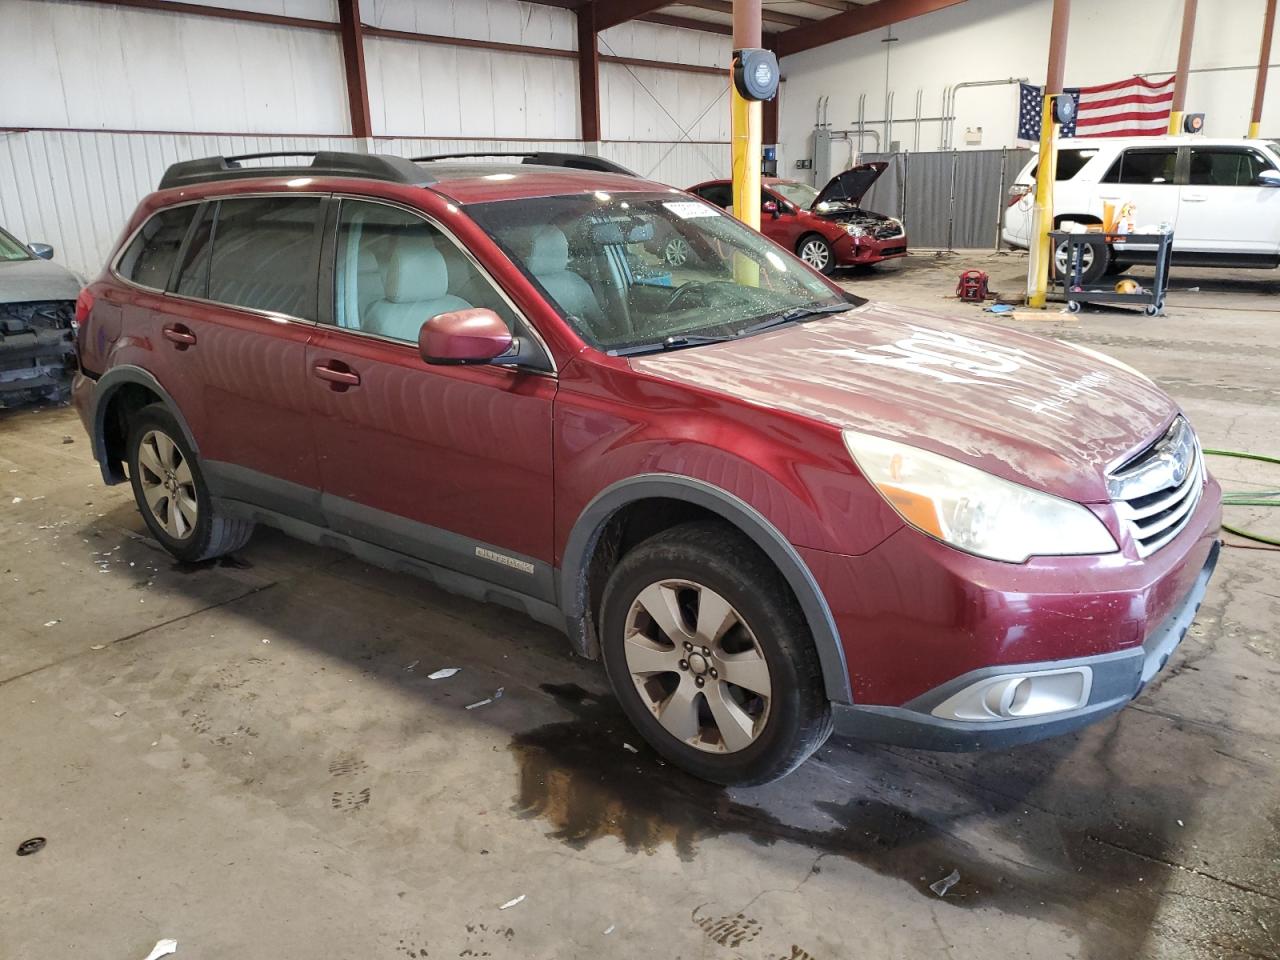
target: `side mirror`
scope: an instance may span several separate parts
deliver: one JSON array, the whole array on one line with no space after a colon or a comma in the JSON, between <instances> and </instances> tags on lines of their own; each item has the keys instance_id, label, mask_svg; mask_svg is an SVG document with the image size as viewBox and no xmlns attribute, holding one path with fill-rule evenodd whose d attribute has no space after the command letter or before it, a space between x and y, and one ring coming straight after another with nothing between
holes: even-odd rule
<instances>
[{"instance_id":1,"label":"side mirror","mask_svg":"<svg viewBox=\"0 0 1280 960\"><path fill-rule=\"evenodd\" d=\"M1255 180L1255 184L1259 186L1270 187L1280 187L1280 171L1272 170L1264 170L1259 173Z\"/></svg>"},{"instance_id":2,"label":"side mirror","mask_svg":"<svg viewBox=\"0 0 1280 960\"><path fill-rule=\"evenodd\" d=\"M513 349L513 337L507 326L495 312L486 308L469 308L440 314L427 320L421 328L418 342L421 356L426 363L436 365L489 364Z\"/></svg>"},{"instance_id":3,"label":"side mirror","mask_svg":"<svg viewBox=\"0 0 1280 960\"><path fill-rule=\"evenodd\" d=\"M28 244L29 249L38 257L47 260L52 260L54 256L54 248L47 243L33 242Z\"/></svg>"},{"instance_id":4,"label":"side mirror","mask_svg":"<svg viewBox=\"0 0 1280 960\"><path fill-rule=\"evenodd\" d=\"M763 212L767 213L774 219L778 219L780 216L780 212L779 205L774 200L767 200L762 205Z\"/></svg>"}]
</instances>

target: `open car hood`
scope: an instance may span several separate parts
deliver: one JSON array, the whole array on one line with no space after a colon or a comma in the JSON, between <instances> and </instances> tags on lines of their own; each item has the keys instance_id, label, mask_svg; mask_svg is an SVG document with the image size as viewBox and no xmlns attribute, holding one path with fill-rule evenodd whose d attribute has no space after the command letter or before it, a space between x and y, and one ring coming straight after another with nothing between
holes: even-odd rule
<instances>
[{"instance_id":1,"label":"open car hood","mask_svg":"<svg viewBox=\"0 0 1280 960\"><path fill-rule=\"evenodd\" d=\"M845 202L858 206L865 195L888 167L888 162L876 161L861 164L835 175L821 190L809 209L815 212L820 212L819 207L824 203Z\"/></svg>"}]
</instances>

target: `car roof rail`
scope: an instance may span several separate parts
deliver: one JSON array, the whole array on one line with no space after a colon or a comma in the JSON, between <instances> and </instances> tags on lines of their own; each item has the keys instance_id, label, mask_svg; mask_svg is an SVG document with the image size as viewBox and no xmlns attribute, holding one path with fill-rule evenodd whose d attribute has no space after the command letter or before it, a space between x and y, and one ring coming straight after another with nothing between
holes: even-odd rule
<instances>
[{"instance_id":1,"label":"car roof rail","mask_svg":"<svg viewBox=\"0 0 1280 960\"><path fill-rule=\"evenodd\" d=\"M606 158L583 154L542 151L520 152L495 152L480 151L476 152L438 154L413 157L413 161L418 163L483 158L520 158L523 164L550 166L599 172L613 173L638 178L638 174Z\"/></svg>"},{"instance_id":2,"label":"car roof rail","mask_svg":"<svg viewBox=\"0 0 1280 960\"><path fill-rule=\"evenodd\" d=\"M317 176L366 178L412 185L423 185L435 182L435 178L412 162L398 156L330 151L282 151L229 156L213 156L171 164L161 179L158 189L188 186L214 181L251 178ZM292 157L312 157L310 164L243 166L241 161Z\"/></svg>"}]
</instances>

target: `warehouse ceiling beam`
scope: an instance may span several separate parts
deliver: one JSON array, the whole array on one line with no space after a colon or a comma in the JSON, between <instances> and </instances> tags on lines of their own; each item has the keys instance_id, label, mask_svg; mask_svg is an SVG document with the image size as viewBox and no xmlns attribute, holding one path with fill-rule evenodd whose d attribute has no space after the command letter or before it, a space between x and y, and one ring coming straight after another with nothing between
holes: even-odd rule
<instances>
[{"instance_id":1,"label":"warehouse ceiling beam","mask_svg":"<svg viewBox=\"0 0 1280 960\"><path fill-rule=\"evenodd\" d=\"M365 139L372 137L371 115L364 50L364 26L361 19L359 0L338 0L339 25L349 107L351 132L353 137Z\"/></svg>"},{"instance_id":2,"label":"warehouse ceiling beam","mask_svg":"<svg viewBox=\"0 0 1280 960\"><path fill-rule=\"evenodd\" d=\"M879 0L874 3L853 8L846 12L785 31L778 35L776 51L779 56L795 54L840 40L866 33L906 20L963 3L965 0Z\"/></svg>"},{"instance_id":3,"label":"warehouse ceiling beam","mask_svg":"<svg viewBox=\"0 0 1280 960\"><path fill-rule=\"evenodd\" d=\"M1181 34L1172 106L1168 130L1171 135L1181 133L1185 104L1197 9L1197 0L1184 0Z\"/></svg>"}]
</instances>

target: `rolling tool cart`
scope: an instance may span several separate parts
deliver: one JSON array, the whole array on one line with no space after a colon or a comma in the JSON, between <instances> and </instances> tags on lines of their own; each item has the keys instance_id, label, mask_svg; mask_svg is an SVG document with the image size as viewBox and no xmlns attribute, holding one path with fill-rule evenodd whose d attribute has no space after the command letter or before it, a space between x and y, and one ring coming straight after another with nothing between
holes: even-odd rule
<instances>
[{"instance_id":1,"label":"rolling tool cart","mask_svg":"<svg viewBox=\"0 0 1280 960\"><path fill-rule=\"evenodd\" d=\"M1071 313L1078 313L1084 303L1114 304L1125 306L1142 306L1146 315L1154 317L1163 311L1168 282L1170 256L1173 232L1121 234L1107 234L1099 232L1072 233L1063 231L1051 231L1051 249L1056 251L1060 243L1066 242L1067 268L1061 279L1062 295ZM1121 292L1116 284L1082 284L1086 256L1105 256L1103 249L1107 244L1155 248L1155 277L1149 289L1130 282L1136 288L1129 292Z\"/></svg>"}]
</instances>

